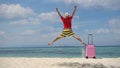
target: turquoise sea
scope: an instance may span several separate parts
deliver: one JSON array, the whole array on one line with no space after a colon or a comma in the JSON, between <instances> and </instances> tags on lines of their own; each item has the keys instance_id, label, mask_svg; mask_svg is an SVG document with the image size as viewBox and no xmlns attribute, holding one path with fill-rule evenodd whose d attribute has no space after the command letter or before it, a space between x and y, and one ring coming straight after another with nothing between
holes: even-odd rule
<instances>
[{"instance_id":1,"label":"turquoise sea","mask_svg":"<svg viewBox=\"0 0 120 68\"><path fill-rule=\"evenodd\" d=\"M59 47L0 47L0 57L38 57L43 58L41 57L52 58L77 58L81 57L79 58L83 57L81 58L85 57L85 47L73 46L61 46ZM99 58L115 58L120 57L120 46L96 46L96 57Z\"/></svg>"}]
</instances>

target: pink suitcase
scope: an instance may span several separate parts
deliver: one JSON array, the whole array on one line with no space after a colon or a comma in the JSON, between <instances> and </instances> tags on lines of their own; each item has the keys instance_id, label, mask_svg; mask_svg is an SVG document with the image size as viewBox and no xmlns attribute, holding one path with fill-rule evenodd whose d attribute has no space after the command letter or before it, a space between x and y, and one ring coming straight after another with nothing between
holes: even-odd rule
<instances>
[{"instance_id":1,"label":"pink suitcase","mask_svg":"<svg viewBox=\"0 0 120 68\"><path fill-rule=\"evenodd\" d=\"M94 44L93 43L93 36L94 35L90 34L88 36L88 45L86 47L86 58L96 58L96 48Z\"/></svg>"}]
</instances>

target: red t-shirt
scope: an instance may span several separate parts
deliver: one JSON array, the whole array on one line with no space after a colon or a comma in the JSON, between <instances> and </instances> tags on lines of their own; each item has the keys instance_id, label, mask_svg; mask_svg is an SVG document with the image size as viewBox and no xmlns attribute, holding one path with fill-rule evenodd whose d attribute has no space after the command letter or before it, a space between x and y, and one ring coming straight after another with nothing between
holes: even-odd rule
<instances>
[{"instance_id":1,"label":"red t-shirt","mask_svg":"<svg viewBox=\"0 0 120 68\"><path fill-rule=\"evenodd\" d=\"M61 17L62 23L63 21L64 29L69 29L70 28L71 30L72 25L71 27L72 23L72 18L74 17L71 16L67 18Z\"/></svg>"}]
</instances>

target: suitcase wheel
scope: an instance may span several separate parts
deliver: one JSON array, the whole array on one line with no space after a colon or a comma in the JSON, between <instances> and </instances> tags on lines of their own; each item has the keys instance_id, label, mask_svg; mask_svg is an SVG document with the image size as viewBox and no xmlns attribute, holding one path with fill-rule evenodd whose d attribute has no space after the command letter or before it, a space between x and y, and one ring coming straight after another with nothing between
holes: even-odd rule
<instances>
[{"instance_id":1,"label":"suitcase wheel","mask_svg":"<svg viewBox=\"0 0 120 68\"><path fill-rule=\"evenodd\" d=\"M95 59L97 57L94 56L93 58Z\"/></svg>"},{"instance_id":2,"label":"suitcase wheel","mask_svg":"<svg viewBox=\"0 0 120 68\"><path fill-rule=\"evenodd\" d=\"M97 57L94 56L93 58L95 59ZM86 56L86 59L88 59L88 56Z\"/></svg>"},{"instance_id":3,"label":"suitcase wheel","mask_svg":"<svg viewBox=\"0 0 120 68\"><path fill-rule=\"evenodd\" d=\"M86 56L86 59L88 59L88 56Z\"/></svg>"}]
</instances>

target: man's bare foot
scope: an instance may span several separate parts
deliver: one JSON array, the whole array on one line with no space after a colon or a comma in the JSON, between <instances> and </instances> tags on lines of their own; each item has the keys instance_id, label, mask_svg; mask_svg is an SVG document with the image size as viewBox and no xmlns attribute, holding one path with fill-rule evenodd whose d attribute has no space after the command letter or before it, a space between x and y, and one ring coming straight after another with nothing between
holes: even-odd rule
<instances>
[{"instance_id":1,"label":"man's bare foot","mask_svg":"<svg viewBox=\"0 0 120 68\"><path fill-rule=\"evenodd\" d=\"M84 42L81 43L85 46L86 46L88 45Z\"/></svg>"},{"instance_id":2,"label":"man's bare foot","mask_svg":"<svg viewBox=\"0 0 120 68\"><path fill-rule=\"evenodd\" d=\"M53 44L51 42L47 44L49 45L49 46Z\"/></svg>"}]
</instances>

